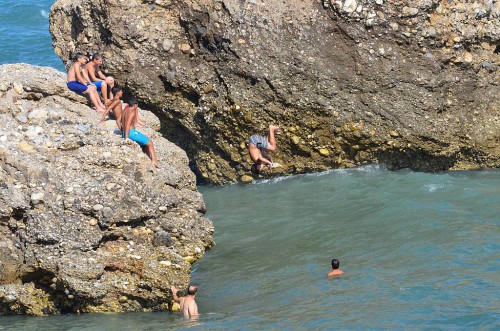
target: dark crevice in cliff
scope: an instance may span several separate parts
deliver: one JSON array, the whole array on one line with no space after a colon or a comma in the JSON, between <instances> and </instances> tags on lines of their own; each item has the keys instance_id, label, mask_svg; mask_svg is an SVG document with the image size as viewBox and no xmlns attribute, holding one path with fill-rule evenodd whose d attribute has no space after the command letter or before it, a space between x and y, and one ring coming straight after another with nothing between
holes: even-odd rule
<instances>
[{"instance_id":1,"label":"dark crevice in cliff","mask_svg":"<svg viewBox=\"0 0 500 331\"><path fill-rule=\"evenodd\" d=\"M81 6L76 6L72 14L71 21L71 36L73 40L77 40L78 36L84 31L84 26L82 20Z\"/></svg>"},{"instance_id":2,"label":"dark crevice in cliff","mask_svg":"<svg viewBox=\"0 0 500 331\"><path fill-rule=\"evenodd\" d=\"M100 9L103 7L97 6L93 6L91 12L90 10L90 15L99 33L100 40L103 44L107 46L112 44L113 43L113 39L112 32L107 28L106 28L102 22L107 16L108 15L104 12L105 11Z\"/></svg>"},{"instance_id":3,"label":"dark crevice in cliff","mask_svg":"<svg viewBox=\"0 0 500 331\"><path fill-rule=\"evenodd\" d=\"M224 37L222 33L219 33L211 22L209 13L205 11L194 13L188 9L185 9L181 14L179 18L179 24L184 30L190 40L192 45L198 45L198 53L203 54L209 54L219 60L225 54L229 54L240 60L239 56L230 46L232 42L230 39ZM230 14L222 2L222 7L231 18Z\"/></svg>"},{"instance_id":4,"label":"dark crevice in cliff","mask_svg":"<svg viewBox=\"0 0 500 331\"><path fill-rule=\"evenodd\" d=\"M102 247L103 246L108 242L117 241L121 238L122 238L122 233L108 232L110 233L107 233L102 236L100 241L95 245L91 248L95 251Z\"/></svg>"},{"instance_id":5,"label":"dark crevice in cliff","mask_svg":"<svg viewBox=\"0 0 500 331\"><path fill-rule=\"evenodd\" d=\"M195 90L191 88L177 87L172 83L170 81L167 77L163 75L159 75L158 78L162 81L165 92L174 93L178 92L184 99L188 100L194 104L197 108L199 105L200 99L201 97L199 93Z\"/></svg>"},{"instance_id":6,"label":"dark crevice in cliff","mask_svg":"<svg viewBox=\"0 0 500 331\"><path fill-rule=\"evenodd\" d=\"M379 162L386 165L389 170L396 170L406 168L416 171L445 171L453 167L457 160L456 157L456 153L450 156L434 155L426 151L419 149L408 149L404 150L396 149L391 149L390 151L378 152L376 156Z\"/></svg>"},{"instance_id":7,"label":"dark crevice in cliff","mask_svg":"<svg viewBox=\"0 0 500 331\"><path fill-rule=\"evenodd\" d=\"M23 284L32 283L36 289L40 290L47 294L49 300L46 304L46 307L42 308L43 313L47 315L52 314L65 314L78 312L81 305L80 300L75 296L69 297L70 291L66 289L64 283L57 278L53 272L43 269L37 269L34 271L23 275L21 279Z\"/></svg>"},{"instance_id":8,"label":"dark crevice in cliff","mask_svg":"<svg viewBox=\"0 0 500 331\"><path fill-rule=\"evenodd\" d=\"M125 221L121 222L117 222L114 224L118 227L122 226L126 226L132 228L134 228L140 226L144 226L147 221L151 219L151 217L139 217L141 218L132 219Z\"/></svg>"}]
</instances>

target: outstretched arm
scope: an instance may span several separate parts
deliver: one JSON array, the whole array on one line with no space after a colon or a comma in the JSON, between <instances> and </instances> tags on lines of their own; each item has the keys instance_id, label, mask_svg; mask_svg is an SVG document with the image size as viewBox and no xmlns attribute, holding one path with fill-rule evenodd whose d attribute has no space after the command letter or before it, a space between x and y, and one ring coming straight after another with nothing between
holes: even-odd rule
<instances>
[{"instance_id":1,"label":"outstretched arm","mask_svg":"<svg viewBox=\"0 0 500 331\"><path fill-rule=\"evenodd\" d=\"M259 161L269 166L272 166L273 162L272 164L272 161L269 160L261 155L260 155L258 159L258 161Z\"/></svg>"},{"instance_id":2,"label":"outstretched arm","mask_svg":"<svg viewBox=\"0 0 500 331\"><path fill-rule=\"evenodd\" d=\"M176 286L171 286L171 288L173 299L174 301L180 303L180 299L177 295L178 290L174 287Z\"/></svg>"},{"instance_id":3,"label":"outstretched arm","mask_svg":"<svg viewBox=\"0 0 500 331\"><path fill-rule=\"evenodd\" d=\"M97 70L97 76L98 76L97 80L104 80L102 81L106 80L106 77L102 72L100 68L101 67L97 67L96 72Z\"/></svg>"},{"instance_id":4,"label":"outstretched arm","mask_svg":"<svg viewBox=\"0 0 500 331\"><path fill-rule=\"evenodd\" d=\"M115 109L113 108L120 103L120 100L118 98L117 100L113 100L107 107L106 105L106 110L103 114L103 115L101 119L101 123L105 121L106 116L108 115L111 110L111 109Z\"/></svg>"},{"instance_id":5,"label":"outstretched arm","mask_svg":"<svg viewBox=\"0 0 500 331\"><path fill-rule=\"evenodd\" d=\"M76 79L76 80L85 85L87 85L87 83L89 83L88 79L85 78L85 75L82 75L81 65L78 63L76 63L73 69L75 73Z\"/></svg>"}]
</instances>

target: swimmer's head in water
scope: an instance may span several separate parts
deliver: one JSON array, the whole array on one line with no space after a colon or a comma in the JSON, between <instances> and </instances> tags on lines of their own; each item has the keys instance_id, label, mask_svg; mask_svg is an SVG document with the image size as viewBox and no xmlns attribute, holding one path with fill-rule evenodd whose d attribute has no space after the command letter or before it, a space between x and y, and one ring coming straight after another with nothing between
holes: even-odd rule
<instances>
[{"instance_id":1,"label":"swimmer's head in water","mask_svg":"<svg viewBox=\"0 0 500 331\"><path fill-rule=\"evenodd\" d=\"M331 264L333 269L338 269L339 267L339 260L335 259L332 259Z\"/></svg>"},{"instance_id":2,"label":"swimmer's head in water","mask_svg":"<svg viewBox=\"0 0 500 331\"><path fill-rule=\"evenodd\" d=\"M188 289L187 291L188 295L194 295L196 294L198 290L197 286L193 285L189 285Z\"/></svg>"}]
</instances>

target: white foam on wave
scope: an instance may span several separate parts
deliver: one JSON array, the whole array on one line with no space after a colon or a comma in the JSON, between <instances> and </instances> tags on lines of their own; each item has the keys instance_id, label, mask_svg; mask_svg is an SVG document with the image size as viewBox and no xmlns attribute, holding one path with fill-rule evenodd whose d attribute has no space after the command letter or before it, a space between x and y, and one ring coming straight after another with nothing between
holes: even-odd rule
<instances>
[{"instance_id":1,"label":"white foam on wave","mask_svg":"<svg viewBox=\"0 0 500 331\"><path fill-rule=\"evenodd\" d=\"M49 13L48 12L44 10L40 10L41 17L42 16L46 18L50 17L49 16Z\"/></svg>"},{"instance_id":2,"label":"white foam on wave","mask_svg":"<svg viewBox=\"0 0 500 331\"><path fill-rule=\"evenodd\" d=\"M437 191L437 190L442 188L445 186L442 184L428 184L424 185L424 187L427 191L432 193Z\"/></svg>"},{"instance_id":3,"label":"white foam on wave","mask_svg":"<svg viewBox=\"0 0 500 331\"><path fill-rule=\"evenodd\" d=\"M345 169L347 168L325 170L325 171L294 175L282 176L259 180L254 180L251 184L274 184L285 180L289 180L298 178L303 177L307 178L310 177L318 177L327 176L333 174L344 176L348 176L354 173L364 173L371 174L379 172L386 168L377 164L373 164L375 165L370 165L353 168Z\"/></svg>"},{"instance_id":4,"label":"white foam on wave","mask_svg":"<svg viewBox=\"0 0 500 331\"><path fill-rule=\"evenodd\" d=\"M260 185L263 184L274 184L285 180L292 179L297 176L281 176L279 177L275 177L267 179L259 180L255 180L251 183L254 184Z\"/></svg>"}]
</instances>

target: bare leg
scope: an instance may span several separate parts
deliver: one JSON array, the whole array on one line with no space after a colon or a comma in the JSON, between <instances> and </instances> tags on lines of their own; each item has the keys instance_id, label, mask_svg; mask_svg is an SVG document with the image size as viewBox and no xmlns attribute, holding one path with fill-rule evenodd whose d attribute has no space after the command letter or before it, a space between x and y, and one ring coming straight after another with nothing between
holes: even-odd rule
<instances>
[{"instance_id":1,"label":"bare leg","mask_svg":"<svg viewBox=\"0 0 500 331\"><path fill-rule=\"evenodd\" d=\"M91 89L87 89L84 93L83 91L84 94L88 94L92 103L98 112L105 112L105 108L101 105L100 106L100 102L98 102L98 97L96 97L95 89L93 92Z\"/></svg>"},{"instance_id":2,"label":"bare leg","mask_svg":"<svg viewBox=\"0 0 500 331\"><path fill-rule=\"evenodd\" d=\"M105 106L108 101L108 87L105 81L102 81L101 86L101 94L103 98Z\"/></svg>"},{"instance_id":3,"label":"bare leg","mask_svg":"<svg viewBox=\"0 0 500 331\"><path fill-rule=\"evenodd\" d=\"M97 88L94 89L94 94L97 101L97 102L101 108L105 109L106 108L101 101L99 94L99 91L98 93Z\"/></svg>"},{"instance_id":4,"label":"bare leg","mask_svg":"<svg viewBox=\"0 0 500 331\"><path fill-rule=\"evenodd\" d=\"M279 128L278 126L270 125L269 128L268 142L269 142L267 150L273 151L276 149L276 145L275 134L278 134L279 132Z\"/></svg>"},{"instance_id":5,"label":"bare leg","mask_svg":"<svg viewBox=\"0 0 500 331\"><path fill-rule=\"evenodd\" d=\"M156 157L156 156L152 140L151 139L147 145L143 147L143 151L149 156L152 161L153 165L157 168L160 169L160 166Z\"/></svg>"}]
</instances>

